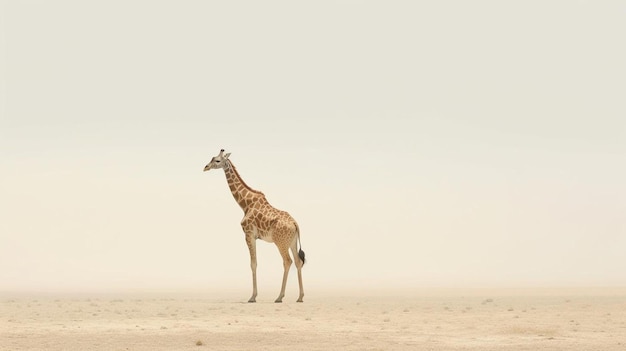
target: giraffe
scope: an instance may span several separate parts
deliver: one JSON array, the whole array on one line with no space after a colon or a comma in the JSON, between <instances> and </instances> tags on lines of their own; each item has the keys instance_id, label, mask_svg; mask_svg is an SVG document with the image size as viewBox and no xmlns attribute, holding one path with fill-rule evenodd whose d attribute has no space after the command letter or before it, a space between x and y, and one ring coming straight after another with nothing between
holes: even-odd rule
<instances>
[{"instance_id":1,"label":"giraffe","mask_svg":"<svg viewBox=\"0 0 626 351\"><path fill-rule=\"evenodd\" d=\"M260 239L276 245L282 257L284 269L281 290L279 295L275 302L280 304L284 296L288 275L292 262L289 252L291 250L297 270L299 287L299 297L297 302L303 302L304 297L301 269L305 262L305 253L297 245L300 240L299 228L297 223L288 212L279 210L270 205L262 192L253 189L244 182L233 164L229 159L230 153L224 153L224 149L221 149L219 154L211 159L209 163L205 166L204 171L208 171L212 169L224 169L228 185L235 200L245 213L241 223L250 255L250 264L252 272L253 291L249 303L256 303L257 289L257 283L256 270L257 266L256 247L256 240Z\"/></svg>"}]
</instances>

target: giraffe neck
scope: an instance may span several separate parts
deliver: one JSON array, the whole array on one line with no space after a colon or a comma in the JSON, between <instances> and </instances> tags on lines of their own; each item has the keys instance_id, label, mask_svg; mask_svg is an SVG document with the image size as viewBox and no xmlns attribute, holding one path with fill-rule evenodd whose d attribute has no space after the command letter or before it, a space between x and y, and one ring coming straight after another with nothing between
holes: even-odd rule
<instances>
[{"instance_id":1,"label":"giraffe neck","mask_svg":"<svg viewBox=\"0 0 626 351\"><path fill-rule=\"evenodd\" d=\"M249 199L251 199L255 196L259 196L264 197L264 194L261 192L253 189L246 184L241 177L237 171L233 163L229 160L227 160L226 167L224 167L224 171L226 176L229 187L234 198L241 208L246 212L247 208L250 203Z\"/></svg>"}]
</instances>

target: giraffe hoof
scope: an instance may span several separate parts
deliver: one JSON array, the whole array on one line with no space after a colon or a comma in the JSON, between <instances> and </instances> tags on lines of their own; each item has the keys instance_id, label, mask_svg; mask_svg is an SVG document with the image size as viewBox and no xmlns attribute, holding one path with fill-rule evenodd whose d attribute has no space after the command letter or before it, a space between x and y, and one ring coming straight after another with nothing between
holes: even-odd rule
<instances>
[{"instance_id":1,"label":"giraffe hoof","mask_svg":"<svg viewBox=\"0 0 626 351\"><path fill-rule=\"evenodd\" d=\"M255 299L252 299L248 300L248 303L256 303L256 300Z\"/></svg>"},{"instance_id":2,"label":"giraffe hoof","mask_svg":"<svg viewBox=\"0 0 626 351\"><path fill-rule=\"evenodd\" d=\"M297 301L298 303L302 303L304 301L302 299L298 299Z\"/></svg>"},{"instance_id":3,"label":"giraffe hoof","mask_svg":"<svg viewBox=\"0 0 626 351\"><path fill-rule=\"evenodd\" d=\"M274 301L276 302L274 303L282 303L282 299L278 299Z\"/></svg>"}]
</instances>

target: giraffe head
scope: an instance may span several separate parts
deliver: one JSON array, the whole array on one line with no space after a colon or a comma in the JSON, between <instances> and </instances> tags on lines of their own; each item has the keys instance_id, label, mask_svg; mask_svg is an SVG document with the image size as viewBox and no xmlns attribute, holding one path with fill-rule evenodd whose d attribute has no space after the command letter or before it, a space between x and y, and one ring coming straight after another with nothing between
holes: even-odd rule
<instances>
[{"instance_id":1,"label":"giraffe head","mask_svg":"<svg viewBox=\"0 0 626 351\"><path fill-rule=\"evenodd\" d=\"M224 149L221 149L219 154L211 159L211 161L205 166L204 171L207 171L213 169L219 169L224 168L230 155L230 153L224 153Z\"/></svg>"}]
</instances>

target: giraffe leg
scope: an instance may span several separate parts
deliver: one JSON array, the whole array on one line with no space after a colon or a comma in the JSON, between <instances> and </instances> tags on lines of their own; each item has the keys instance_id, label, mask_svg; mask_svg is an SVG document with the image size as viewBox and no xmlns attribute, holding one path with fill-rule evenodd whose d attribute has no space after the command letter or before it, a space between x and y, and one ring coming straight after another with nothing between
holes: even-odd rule
<instances>
[{"instance_id":1,"label":"giraffe leg","mask_svg":"<svg viewBox=\"0 0 626 351\"><path fill-rule=\"evenodd\" d=\"M281 289L280 293L278 297L275 301L275 303L281 303L283 298L285 294L286 284L290 267L292 263L292 261L289 255L289 248L287 247L279 247L279 250L281 255L283 259L284 272L283 277Z\"/></svg>"},{"instance_id":2,"label":"giraffe leg","mask_svg":"<svg viewBox=\"0 0 626 351\"><path fill-rule=\"evenodd\" d=\"M303 302L304 291L303 290L302 275L301 270L304 263L303 263L298 254L296 242L294 240L294 242L291 247L291 251L293 256L295 260L295 264L297 269L299 288L299 297L297 301L298 302Z\"/></svg>"},{"instance_id":3,"label":"giraffe leg","mask_svg":"<svg viewBox=\"0 0 626 351\"><path fill-rule=\"evenodd\" d=\"M256 242L255 238L251 235L246 235L246 242L249 249L250 255L250 261L252 273L253 290L252 295L248 301L250 303L256 302L257 290L257 281L256 272L257 268L256 247Z\"/></svg>"}]
</instances>

